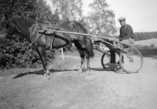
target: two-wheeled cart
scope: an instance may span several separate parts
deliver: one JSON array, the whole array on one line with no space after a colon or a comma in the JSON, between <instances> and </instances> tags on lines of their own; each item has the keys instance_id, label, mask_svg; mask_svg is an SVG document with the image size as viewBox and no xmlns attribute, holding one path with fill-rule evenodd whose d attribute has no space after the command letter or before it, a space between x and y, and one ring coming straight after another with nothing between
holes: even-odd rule
<instances>
[{"instance_id":1,"label":"two-wheeled cart","mask_svg":"<svg viewBox=\"0 0 157 109\"><path fill-rule=\"evenodd\" d=\"M131 73L135 73L139 72L143 65L143 57L140 51L133 45L129 45L121 42L117 40L115 39L117 38L113 38L108 35L101 36L90 34L81 33L68 31L58 30L54 29L53 32L59 33L70 34L74 35L85 36L92 39L93 41L93 45L95 49L101 52L102 52L101 63L104 69L107 69L111 64L111 57L112 53L111 50L114 50L115 56L115 60L116 58L113 69L114 70L122 69L124 72Z\"/></svg>"},{"instance_id":2,"label":"two-wheeled cart","mask_svg":"<svg viewBox=\"0 0 157 109\"><path fill-rule=\"evenodd\" d=\"M115 70L122 69L124 72L129 73L135 73L139 72L143 65L143 57L140 51L133 45L128 44L124 43L121 42L113 39L104 38L100 38L94 41L95 48L99 51L103 53L102 57L101 58L101 63L104 69L105 69L112 68L110 69L117 71ZM111 56L113 51L114 51L115 61L114 63L111 63Z\"/></svg>"}]
</instances>

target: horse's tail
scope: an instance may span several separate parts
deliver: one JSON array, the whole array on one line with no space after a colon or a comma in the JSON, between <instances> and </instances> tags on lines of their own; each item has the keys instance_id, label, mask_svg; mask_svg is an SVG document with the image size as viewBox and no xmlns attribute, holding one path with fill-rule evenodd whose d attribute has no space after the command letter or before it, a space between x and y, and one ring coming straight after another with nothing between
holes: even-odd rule
<instances>
[{"instance_id":1,"label":"horse's tail","mask_svg":"<svg viewBox=\"0 0 157 109\"><path fill-rule=\"evenodd\" d=\"M81 57L84 57L85 55L90 58L94 57L93 45L91 39L86 39L86 42L84 43L80 41L82 40L75 39L71 41L75 44L75 45L79 52Z\"/></svg>"}]
</instances>

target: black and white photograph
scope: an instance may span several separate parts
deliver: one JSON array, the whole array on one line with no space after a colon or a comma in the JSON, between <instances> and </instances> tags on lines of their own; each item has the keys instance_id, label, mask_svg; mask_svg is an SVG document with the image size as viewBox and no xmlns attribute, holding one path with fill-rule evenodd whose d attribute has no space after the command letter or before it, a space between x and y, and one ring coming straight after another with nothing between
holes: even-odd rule
<instances>
[{"instance_id":1,"label":"black and white photograph","mask_svg":"<svg viewBox=\"0 0 157 109\"><path fill-rule=\"evenodd\" d=\"M156 109L157 107L157 24L157 0L0 0L0 109Z\"/></svg>"}]
</instances>

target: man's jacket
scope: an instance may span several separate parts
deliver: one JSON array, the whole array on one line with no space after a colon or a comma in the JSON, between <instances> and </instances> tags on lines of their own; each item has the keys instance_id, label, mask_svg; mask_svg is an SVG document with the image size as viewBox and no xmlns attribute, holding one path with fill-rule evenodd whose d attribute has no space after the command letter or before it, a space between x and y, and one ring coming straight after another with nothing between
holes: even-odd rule
<instances>
[{"instance_id":1,"label":"man's jacket","mask_svg":"<svg viewBox=\"0 0 157 109\"><path fill-rule=\"evenodd\" d=\"M135 35L131 26L127 24L123 26L121 26L120 31L120 36L119 37L120 41L125 40L130 38L134 39Z\"/></svg>"}]
</instances>

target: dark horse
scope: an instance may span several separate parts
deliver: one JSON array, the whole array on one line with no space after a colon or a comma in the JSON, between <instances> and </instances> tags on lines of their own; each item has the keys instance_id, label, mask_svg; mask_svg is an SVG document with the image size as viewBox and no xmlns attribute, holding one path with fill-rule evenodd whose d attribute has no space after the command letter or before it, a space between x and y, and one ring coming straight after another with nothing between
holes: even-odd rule
<instances>
[{"instance_id":1,"label":"dark horse","mask_svg":"<svg viewBox=\"0 0 157 109\"><path fill-rule=\"evenodd\" d=\"M86 65L87 63L86 69L89 68L89 62L90 58L94 56L92 43L91 39L90 39L85 36L75 36L68 34L64 34L62 33L52 32L50 28L49 30L45 25L34 20L28 17L19 16L15 15L17 16L12 16L11 18L3 17L0 23L1 30L0 31L0 36L9 37L13 35L14 34L19 34L20 37L29 41L33 49L36 50L39 55L40 58L43 66L44 72L44 74L48 75L49 74L49 70L47 66L46 55L46 49L55 49L62 48L72 43L74 43L74 44L78 50L81 58L81 71L83 68L83 66L86 61ZM84 26L80 23L75 21L71 22L70 21L68 22L64 22L59 24L58 26L59 30L63 30L77 32L87 33L87 31Z\"/></svg>"}]
</instances>

